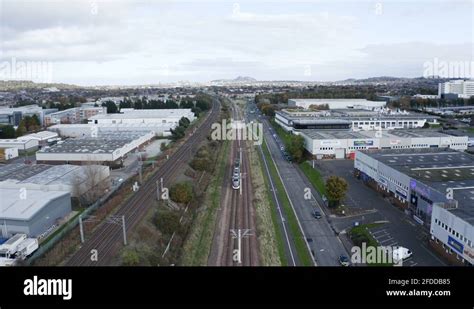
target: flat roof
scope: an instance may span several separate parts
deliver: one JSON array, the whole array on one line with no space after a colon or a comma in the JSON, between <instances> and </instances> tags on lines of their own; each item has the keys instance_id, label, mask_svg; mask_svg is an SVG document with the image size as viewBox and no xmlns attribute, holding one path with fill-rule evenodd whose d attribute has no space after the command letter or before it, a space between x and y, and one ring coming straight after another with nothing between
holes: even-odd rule
<instances>
[{"instance_id":1,"label":"flat roof","mask_svg":"<svg viewBox=\"0 0 474 309\"><path fill-rule=\"evenodd\" d=\"M316 140L327 139L362 139L385 138L417 138L440 137L448 137L452 136L441 132L435 130L423 129L400 129L377 131L378 130L357 131L343 130L345 129L338 130L304 129L299 129L294 132L300 132L311 138ZM376 136L379 132L381 132L382 136Z\"/></svg>"},{"instance_id":2,"label":"flat roof","mask_svg":"<svg viewBox=\"0 0 474 309\"><path fill-rule=\"evenodd\" d=\"M309 102L309 103L313 102L317 103L326 102L345 102L343 103L350 102L355 102L364 103L364 104L368 102L377 102L381 104L385 104L387 102L383 101L370 101L366 99L355 98L351 99L350 98L336 99L320 99L322 98L316 99L315 99L295 98L290 98L288 99L297 102Z\"/></svg>"},{"instance_id":3,"label":"flat roof","mask_svg":"<svg viewBox=\"0 0 474 309\"><path fill-rule=\"evenodd\" d=\"M32 138L35 139L45 140L46 139L57 137L58 135L57 133L49 131L42 131L40 132L39 132L18 137L19 140L27 140Z\"/></svg>"},{"instance_id":4,"label":"flat roof","mask_svg":"<svg viewBox=\"0 0 474 309\"><path fill-rule=\"evenodd\" d=\"M8 189L0 188L0 196L2 197L0 200L0 219L23 220L29 220L38 212L52 201L56 199L69 194L67 191L46 191L31 189L27 189L24 200L20 198L20 193L19 189Z\"/></svg>"},{"instance_id":5,"label":"flat roof","mask_svg":"<svg viewBox=\"0 0 474 309\"><path fill-rule=\"evenodd\" d=\"M474 156L466 153L446 148L430 148L426 149L404 149L388 150L364 151L365 154L427 185L440 192L446 192L446 188L459 188L474 187ZM470 189L455 189L454 197L458 202L458 208L448 210L470 224L474 224L474 188Z\"/></svg>"},{"instance_id":6,"label":"flat roof","mask_svg":"<svg viewBox=\"0 0 474 309\"><path fill-rule=\"evenodd\" d=\"M38 151L38 153L89 153L93 154L112 153L116 150L121 148L135 140L143 136L154 132L150 131L115 131L105 132L99 131L97 137L92 137L88 136L86 137L72 138L65 140L61 143L58 143L50 147L45 147Z\"/></svg>"},{"instance_id":7,"label":"flat roof","mask_svg":"<svg viewBox=\"0 0 474 309\"><path fill-rule=\"evenodd\" d=\"M336 109L337 110L314 111L307 110L293 111L283 110L275 112L288 120L295 122L306 122L310 121L315 123L335 121L385 121L389 120L394 121L419 120L425 120L439 119L439 117L435 116L418 113L402 114L401 113L393 114L380 113L374 111L356 110L353 112L346 112L346 110Z\"/></svg>"},{"instance_id":8,"label":"flat roof","mask_svg":"<svg viewBox=\"0 0 474 309\"><path fill-rule=\"evenodd\" d=\"M89 120L102 119L123 119L146 118L159 118L178 117L186 115L192 113L191 109L146 109L142 110L124 110L124 113L102 114L98 114L93 116L89 118Z\"/></svg>"},{"instance_id":9,"label":"flat roof","mask_svg":"<svg viewBox=\"0 0 474 309\"><path fill-rule=\"evenodd\" d=\"M8 164L0 165L0 181L4 181L8 179L16 180L21 181L25 180L52 167L48 165L39 164L31 165L20 163L14 163Z\"/></svg>"}]
</instances>

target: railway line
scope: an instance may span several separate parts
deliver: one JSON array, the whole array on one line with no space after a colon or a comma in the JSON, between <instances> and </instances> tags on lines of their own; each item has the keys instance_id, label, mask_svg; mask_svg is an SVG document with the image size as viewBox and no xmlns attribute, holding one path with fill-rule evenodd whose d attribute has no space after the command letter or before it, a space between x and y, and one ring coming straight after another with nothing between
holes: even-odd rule
<instances>
[{"instance_id":1,"label":"railway line","mask_svg":"<svg viewBox=\"0 0 474 309\"><path fill-rule=\"evenodd\" d=\"M114 215L119 216L125 216L126 230L129 231L135 227L143 218L148 211L153 205L156 198L157 183L162 177L164 185L168 185L173 178L179 171L181 166L187 163L188 160L197 149L199 142L203 140L209 132L212 124L216 121L219 114L220 104L218 100L214 98L212 109L205 120L179 149L173 154L169 158L150 179L146 181L130 199L130 200L119 208ZM121 242L123 238L122 227L116 224L109 224L103 221L81 247L66 263L67 266L103 266L112 265L116 257L116 252L123 246ZM97 253L97 259L91 259L93 251Z\"/></svg>"},{"instance_id":2,"label":"railway line","mask_svg":"<svg viewBox=\"0 0 474 309\"><path fill-rule=\"evenodd\" d=\"M221 213L213 242L213 248L208 263L209 265L220 266L259 266L258 243L256 232L255 213L253 202L253 195L249 160L246 148L246 141L234 139L231 144L231 148L223 189L221 204ZM240 170L240 186L237 190L233 188L233 174L234 166L236 161L238 161ZM238 108L233 105L232 112L234 121L243 119ZM240 252L236 251L240 248Z\"/></svg>"}]
</instances>

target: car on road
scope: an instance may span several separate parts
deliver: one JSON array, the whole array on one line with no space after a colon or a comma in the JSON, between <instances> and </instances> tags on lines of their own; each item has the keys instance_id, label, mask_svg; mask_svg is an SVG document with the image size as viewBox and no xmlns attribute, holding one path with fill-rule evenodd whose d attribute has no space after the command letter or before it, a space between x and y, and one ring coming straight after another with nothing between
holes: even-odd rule
<instances>
[{"instance_id":1,"label":"car on road","mask_svg":"<svg viewBox=\"0 0 474 309\"><path fill-rule=\"evenodd\" d=\"M313 210L312 214L315 219L319 219L323 217L322 216L321 213L317 210Z\"/></svg>"},{"instance_id":2,"label":"car on road","mask_svg":"<svg viewBox=\"0 0 474 309\"><path fill-rule=\"evenodd\" d=\"M350 262L349 258L345 255L340 255L339 258L339 262L341 266L350 266Z\"/></svg>"}]
</instances>

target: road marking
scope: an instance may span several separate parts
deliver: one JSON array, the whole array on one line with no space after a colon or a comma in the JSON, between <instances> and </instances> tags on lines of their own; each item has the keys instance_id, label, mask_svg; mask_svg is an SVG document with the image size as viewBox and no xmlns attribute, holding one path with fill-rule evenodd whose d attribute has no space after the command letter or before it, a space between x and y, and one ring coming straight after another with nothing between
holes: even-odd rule
<instances>
[{"instance_id":1,"label":"road marking","mask_svg":"<svg viewBox=\"0 0 474 309\"><path fill-rule=\"evenodd\" d=\"M393 237L379 242L381 244L383 244L390 241L393 241L394 238Z\"/></svg>"}]
</instances>

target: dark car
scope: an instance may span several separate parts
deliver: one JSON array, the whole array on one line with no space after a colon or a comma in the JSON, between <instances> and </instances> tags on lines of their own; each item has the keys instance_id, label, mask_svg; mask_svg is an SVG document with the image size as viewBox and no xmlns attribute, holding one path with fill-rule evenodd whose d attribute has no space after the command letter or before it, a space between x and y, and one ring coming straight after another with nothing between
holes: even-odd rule
<instances>
[{"instance_id":1,"label":"dark car","mask_svg":"<svg viewBox=\"0 0 474 309\"><path fill-rule=\"evenodd\" d=\"M312 214L315 219L319 219L323 217L322 216L321 214L318 210L314 210Z\"/></svg>"},{"instance_id":2,"label":"dark car","mask_svg":"<svg viewBox=\"0 0 474 309\"><path fill-rule=\"evenodd\" d=\"M349 258L348 257L344 255L340 255L339 258L339 262L341 266L349 266L350 264Z\"/></svg>"}]
</instances>

